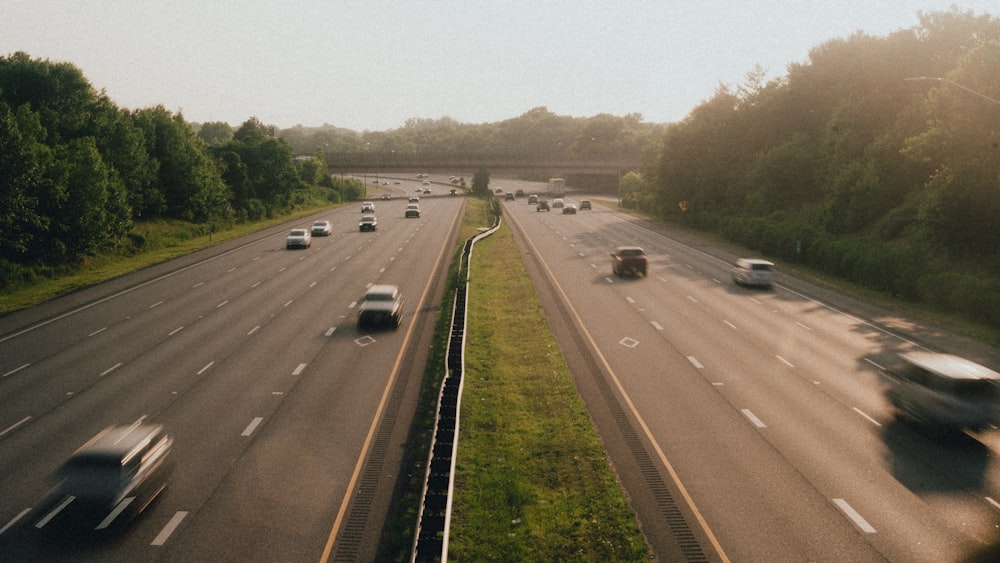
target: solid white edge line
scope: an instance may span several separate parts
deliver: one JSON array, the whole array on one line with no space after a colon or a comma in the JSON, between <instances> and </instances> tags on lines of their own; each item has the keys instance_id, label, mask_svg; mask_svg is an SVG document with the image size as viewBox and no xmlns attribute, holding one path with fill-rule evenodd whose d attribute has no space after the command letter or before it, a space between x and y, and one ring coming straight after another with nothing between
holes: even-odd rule
<instances>
[{"instance_id":1,"label":"solid white edge line","mask_svg":"<svg viewBox=\"0 0 1000 563\"><path fill-rule=\"evenodd\" d=\"M162 546L180 524L183 519L188 515L188 511L178 511L157 535L153 540L150 545L157 546Z\"/></svg>"},{"instance_id":2,"label":"solid white edge line","mask_svg":"<svg viewBox=\"0 0 1000 563\"><path fill-rule=\"evenodd\" d=\"M876 533L875 528L870 525L852 506L843 499L837 498L832 501L863 531L867 533Z\"/></svg>"}]
</instances>

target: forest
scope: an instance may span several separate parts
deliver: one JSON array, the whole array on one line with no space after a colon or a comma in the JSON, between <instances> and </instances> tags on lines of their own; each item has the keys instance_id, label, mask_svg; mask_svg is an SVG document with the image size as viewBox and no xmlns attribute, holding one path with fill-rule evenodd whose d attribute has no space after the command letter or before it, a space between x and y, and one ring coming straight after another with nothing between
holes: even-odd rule
<instances>
[{"instance_id":1,"label":"forest","mask_svg":"<svg viewBox=\"0 0 1000 563\"><path fill-rule=\"evenodd\" d=\"M806 62L789 65L785 76L764 83L762 69L753 69L739 87L722 86L681 122L669 125L643 175L642 189L628 192L632 204L653 210L660 218L714 233L773 258L812 268L906 300L926 304L996 328L1000 323L1000 19L955 10L919 15L919 25L880 38L858 33L813 47Z\"/></svg>"},{"instance_id":2,"label":"forest","mask_svg":"<svg viewBox=\"0 0 1000 563\"><path fill-rule=\"evenodd\" d=\"M119 108L71 63L38 60L19 52L0 61L0 289L10 292L43 268L72 266L91 254L142 252L145 241L134 230L135 223L165 219L183 221L208 229L282 215L299 206L352 201L365 192L357 181L328 175L324 155L349 152L380 152L542 155L554 159L641 161L643 165L617 179L570 178L570 185L587 190L620 185L624 205L652 213L657 219L716 234L776 260L814 269L905 300L925 304L995 328L1000 327L1000 59L1000 19L955 9L919 14L919 25L877 37L860 32L815 46L805 61L790 63L781 77L766 80L768 69L750 68L742 85L722 85L678 123L645 123L642 115L575 117L555 115L542 105L501 123L466 124L449 118L408 120L398 130L358 132L332 125L280 129L251 118L236 128L225 123L189 123L161 106L134 110Z\"/></svg>"}]
</instances>

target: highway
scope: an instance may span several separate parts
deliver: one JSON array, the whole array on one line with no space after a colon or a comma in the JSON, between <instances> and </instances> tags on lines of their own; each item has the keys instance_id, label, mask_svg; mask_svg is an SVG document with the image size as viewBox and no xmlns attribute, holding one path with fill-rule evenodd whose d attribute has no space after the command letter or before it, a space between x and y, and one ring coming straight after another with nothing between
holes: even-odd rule
<instances>
[{"instance_id":1,"label":"highway","mask_svg":"<svg viewBox=\"0 0 1000 563\"><path fill-rule=\"evenodd\" d=\"M522 197L503 206L581 393L655 552L662 560L715 561L966 561L994 547L1000 536L1000 473L992 460L1000 446L995 432L934 436L897 421L883 394L887 382L879 369L900 351L939 344L935 336L888 314L871 321L815 297L822 290L780 272L771 291L734 286L728 269L733 257L718 248L661 234L594 201L594 210L564 216L559 209L539 213ZM617 245L639 245L650 255L649 276L643 280L612 277L609 252ZM538 193L543 187L510 181L503 188Z\"/></svg>"},{"instance_id":2,"label":"highway","mask_svg":"<svg viewBox=\"0 0 1000 563\"><path fill-rule=\"evenodd\" d=\"M407 198L419 183L415 180L388 187L397 197L390 201L375 200L378 231L358 233L359 205L352 204L138 272L0 319L0 559L7 561L303 561L372 559L417 397L443 286L444 270L454 250L464 198L448 196L448 186L431 186L434 195L421 197L421 218L403 218ZM96 535L69 541L44 535L38 528L38 503L53 484L57 468L73 451L106 426L141 421L161 423L175 439L172 484L124 533L109 538ZM406 300L402 325L396 330L358 332L355 325L357 304L368 286L377 283L397 284ZM286 250L284 237L293 226L307 227L317 219L330 219L334 228L330 237L313 237L311 249Z\"/></svg>"}]
</instances>

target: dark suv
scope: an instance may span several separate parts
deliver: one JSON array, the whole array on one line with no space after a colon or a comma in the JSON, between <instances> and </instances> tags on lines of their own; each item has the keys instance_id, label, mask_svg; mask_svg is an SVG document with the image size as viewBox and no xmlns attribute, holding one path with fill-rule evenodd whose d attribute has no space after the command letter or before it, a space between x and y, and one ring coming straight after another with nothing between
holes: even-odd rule
<instances>
[{"instance_id":1,"label":"dark suv","mask_svg":"<svg viewBox=\"0 0 1000 563\"><path fill-rule=\"evenodd\" d=\"M400 326L403 308L403 301L397 286L381 284L372 286L366 293L359 310L358 328L379 327L388 327L395 328Z\"/></svg>"},{"instance_id":2,"label":"dark suv","mask_svg":"<svg viewBox=\"0 0 1000 563\"><path fill-rule=\"evenodd\" d=\"M72 529L101 531L110 528L117 522L127 521L141 513L166 487L172 468L171 448L174 440L167 435L161 425L137 422L131 425L114 426L107 428L78 449L62 466L59 482L42 503L41 518L34 524L37 529Z\"/></svg>"}]
</instances>

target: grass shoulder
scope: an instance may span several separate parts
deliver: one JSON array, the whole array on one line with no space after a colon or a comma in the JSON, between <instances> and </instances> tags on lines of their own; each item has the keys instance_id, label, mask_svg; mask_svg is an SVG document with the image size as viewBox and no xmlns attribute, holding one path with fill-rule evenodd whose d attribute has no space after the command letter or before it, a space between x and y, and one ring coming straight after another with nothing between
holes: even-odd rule
<instances>
[{"instance_id":1,"label":"grass shoulder","mask_svg":"<svg viewBox=\"0 0 1000 563\"><path fill-rule=\"evenodd\" d=\"M300 208L294 212L258 222L237 224L219 230L211 229L206 225L173 220L163 220L138 222L133 229L131 235L144 241L142 252L126 254L111 253L87 257L77 266L46 275L37 276L34 282L21 284L14 290L0 294L0 315L31 307L76 290L96 284L236 238L337 206L333 205L319 205Z\"/></svg>"}]
</instances>

